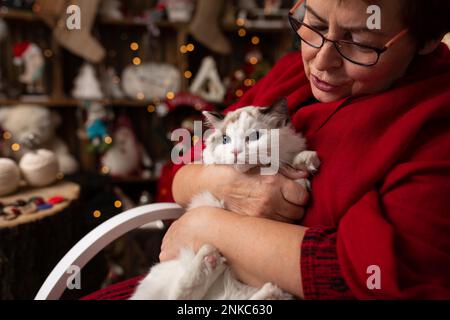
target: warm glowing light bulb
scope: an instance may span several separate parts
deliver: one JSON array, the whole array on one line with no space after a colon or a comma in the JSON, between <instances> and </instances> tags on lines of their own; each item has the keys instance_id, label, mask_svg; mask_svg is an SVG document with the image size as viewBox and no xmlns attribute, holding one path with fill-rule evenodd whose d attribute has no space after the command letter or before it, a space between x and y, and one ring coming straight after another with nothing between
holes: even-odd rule
<instances>
[{"instance_id":1,"label":"warm glowing light bulb","mask_svg":"<svg viewBox=\"0 0 450 320\"><path fill-rule=\"evenodd\" d=\"M101 211L97 210L96 209L93 213L93 215L95 218L99 218L101 215Z\"/></svg>"},{"instance_id":2,"label":"warm glowing light bulb","mask_svg":"<svg viewBox=\"0 0 450 320\"><path fill-rule=\"evenodd\" d=\"M133 64L136 65L140 65L142 61L139 57L135 57L134 59L133 57Z\"/></svg>"},{"instance_id":3,"label":"warm glowing light bulb","mask_svg":"<svg viewBox=\"0 0 450 320\"><path fill-rule=\"evenodd\" d=\"M130 49L133 51L135 51L139 50L139 44L135 42L132 42L130 45Z\"/></svg>"},{"instance_id":4,"label":"warm glowing light bulb","mask_svg":"<svg viewBox=\"0 0 450 320\"><path fill-rule=\"evenodd\" d=\"M11 145L11 147L12 151L17 152L21 149L21 146L17 143L15 143Z\"/></svg>"},{"instance_id":5,"label":"warm glowing light bulb","mask_svg":"<svg viewBox=\"0 0 450 320\"><path fill-rule=\"evenodd\" d=\"M195 47L192 43L188 44L186 47L187 51L191 52L194 51Z\"/></svg>"},{"instance_id":6,"label":"warm glowing light bulb","mask_svg":"<svg viewBox=\"0 0 450 320\"><path fill-rule=\"evenodd\" d=\"M173 92L169 92L166 94L166 98L170 100L174 99L175 95Z\"/></svg>"}]
</instances>

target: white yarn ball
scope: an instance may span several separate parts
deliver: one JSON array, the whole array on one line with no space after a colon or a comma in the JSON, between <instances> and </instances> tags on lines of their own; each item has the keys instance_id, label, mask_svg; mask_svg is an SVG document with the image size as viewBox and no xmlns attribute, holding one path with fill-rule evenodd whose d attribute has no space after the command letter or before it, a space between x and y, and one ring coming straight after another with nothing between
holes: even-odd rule
<instances>
[{"instance_id":1,"label":"white yarn ball","mask_svg":"<svg viewBox=\"0 0 450 320\"><path fill-rule=\"evenodd\" d=\"M4 196L13 192L16 191L19 186L20 182L20 171L18 166L13 160L5 158L0 158L0 196Z\"/></svg>"},{"instance_id":2,"label":"white yarn ball","mask_svg":"<svg viewBox=\"0 0 450 320\"><path fill-rule=\"evenodd\" d=\"M42 187L47 186L51 184L56 181L59 170L58 162L56 157L54 153L48 150L41 149L36 151L30 152L24 155L20 161L19 166L26 181L30 186L37 187Z\"/></svg>"}]
</instances>

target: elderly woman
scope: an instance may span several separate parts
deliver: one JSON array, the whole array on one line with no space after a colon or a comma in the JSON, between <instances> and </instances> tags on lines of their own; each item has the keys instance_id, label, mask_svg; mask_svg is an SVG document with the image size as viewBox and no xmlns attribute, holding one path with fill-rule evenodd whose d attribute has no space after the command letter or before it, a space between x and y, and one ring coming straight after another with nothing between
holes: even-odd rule
<instances>
[{"instance_id":1,"label":"elderly woman","mask_svg":"<svg viewBox=\"0 0 450 320\"><path fill-rule=\"evenodd\" d=\"M440 40L449 30L450 5L448 1L397 0L306 0L304 20L297 18L303 0L291 10L290 21L301 42L301 51L289 54L280 60L270 73L229 110L249 105L265 106L282 97L287 97L293 126L307 137L309 149L317 151L323 165L314 177L310 194L293 180L306 175L301 172L290 172L284 175L268 176L240 173L227 166L186 165L174 171L173 196L177 203L185 206L195 194L207 190L224 200L229 211L215 208L200 208L189 211L171 226L164 239L160 259L166 261L176 257L180 248L188 246L198 249L206 243L216 246L227 259L241 281L256 287L270 281L301 299L371 299L450 298L450 51ZM368 29L368 7L371 3L381 8L381 29Z\"/></svg>"}]
</instances>

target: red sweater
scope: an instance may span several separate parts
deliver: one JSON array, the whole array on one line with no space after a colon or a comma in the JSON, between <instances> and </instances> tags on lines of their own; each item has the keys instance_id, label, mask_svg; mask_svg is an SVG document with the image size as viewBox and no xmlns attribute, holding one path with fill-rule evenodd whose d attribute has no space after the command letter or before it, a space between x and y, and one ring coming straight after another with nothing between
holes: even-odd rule
<instances>
[{"instance_id":1,"label":"red sweater","mask_svg":"<svg viewBox=\"0 0 450 320\"><path fill-rule=\"evenodd\" d=\"M309 83L306 78L300 53L292 53L280 60L270 73L237 104L232 109L247 105L267 105L282 96L288 97L293 123L308 139L309 149L317 151L323 163L318 174L313 179L312 200L302 224L312 228L307 234L302 247L301 269L306 298L346 298L351 296L362 299L383 298L450 298L450 51L443 44L434 54L416 59L407 75L390 90L380 94L328 103L318 103L301 107L303 103L312 97ZM374 265L380 267L381 289L368 289L367 281L374 271L368 272L368 267ZM336 256L337 265L332 262Z\"/></svg>"},{"instance_id":2,"label":"red sweater","mask_svg":"<svg viewBox=\"0 0 450 320\"><path fill-rule=\"evenodd\" d=\"M443 45L431 55L419 57L414 61L407 75L390 90L383 93L357 98L349 98L334 102L305 105L312 97L310 85L305 75L300 52L291 53L280 60L271 71L230 110L249 105L266 106L283 96L288 98L293 123L297 130L303 132L308 140L309 149L317 151L322 162L319 173L313 177L312 198L302 225L309 227L302 245L301 270L306 299L332 299L347 298L370 299L419 299L450 298L450 51ZM380 268L381 289L368 289L367 281L374 271L367 270L372 265ZM172 177L179 168L175 166Z\"/></svg>"}]
</instances>

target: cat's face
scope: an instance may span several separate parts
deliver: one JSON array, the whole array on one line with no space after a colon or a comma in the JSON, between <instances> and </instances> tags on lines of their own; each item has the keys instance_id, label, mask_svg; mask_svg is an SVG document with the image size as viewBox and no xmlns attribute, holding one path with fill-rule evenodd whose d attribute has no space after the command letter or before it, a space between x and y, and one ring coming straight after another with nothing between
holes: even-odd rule
<instances>
[{"instance_id":1,"label":"cat's face","mask_svg":"<svg viewBox=\"0 0 450 320\"><path fill-rule=\"evenodd\" d=\"M279 131L289 126L289 118L286 101L282 100L272 106L264 108L256 107L246 107L230 113L226 117L213 113L206 112L204 113L210 125L214 130L206 140L206 147L204 153L204 162L207 164L225 164L234 165L241 171L246 171L251 168L257 166L267 165L272 162L270 158L279 154Z\"/></svg>"}]
</instances>

